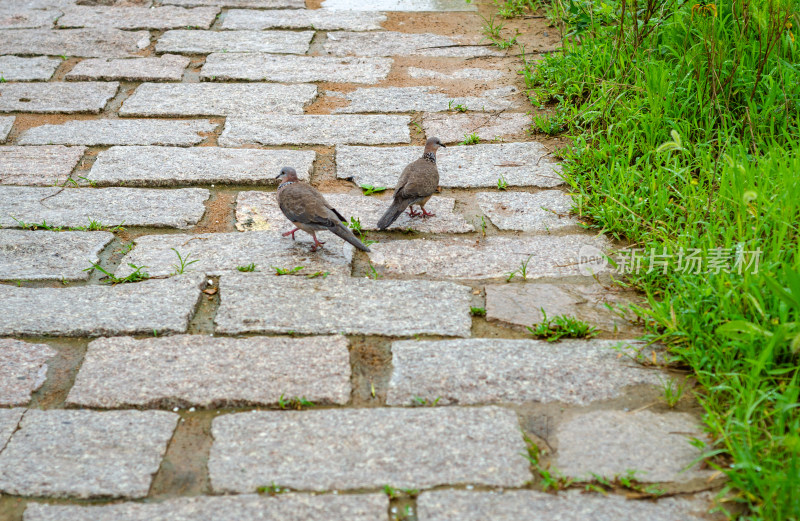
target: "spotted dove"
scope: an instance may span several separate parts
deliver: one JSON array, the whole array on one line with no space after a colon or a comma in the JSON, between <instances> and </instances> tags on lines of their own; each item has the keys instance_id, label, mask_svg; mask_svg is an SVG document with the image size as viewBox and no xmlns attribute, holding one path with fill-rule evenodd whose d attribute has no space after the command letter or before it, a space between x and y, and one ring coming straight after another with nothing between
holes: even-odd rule
<instances>
[{"instance_id":1,"label":"spotted dove","mask_svg":"<svg viewBox=\"0 0 800 521\"><path fill-rule=\"evenodd\" d=\"M445 147L438 138L432 137L427 140L422 157L409 164L403 171L394 190L393 201L391 205L378 222L378 228L384 230L394 222L408 206L410 216L414 217L420 215L425 218L436 214L425 211L424 206L438 187L439 177L436 161L436 152L439 147ZM413 210L413 205L418 205L421 210L421 214Z\"/></svg>"}]
</instances>

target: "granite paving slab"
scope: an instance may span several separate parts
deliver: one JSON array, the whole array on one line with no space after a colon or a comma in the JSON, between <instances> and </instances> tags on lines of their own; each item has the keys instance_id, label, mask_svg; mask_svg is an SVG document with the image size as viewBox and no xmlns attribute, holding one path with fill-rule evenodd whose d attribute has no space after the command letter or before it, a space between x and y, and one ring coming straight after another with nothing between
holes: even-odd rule
<instances>
[{"instance_id":1,"label":"granite paving slab","mask_svg":"<svg viewBox=\"0 0 800 521\"><path fill-rule=\"evenodd\" d=\"M698 421L689 414L673 412L660 414L645 410L627 412L613 411L593 411L577 415L559 424L556 430L557 447L553 465L565 475L577 478L591 478L591 474L612 478L617 475L625 475L630 470L636 470L636 479L643 482L660 482L687 481L694 478L707 478L712 472L700 470L699 464L692 464L701 455L701 451L689 443L694 439L707 440Z\"/></svg>"},{"instance_id":2,"label":"granite paving slab","mask_svg":"<svg viewBox=\"0 0 800 521\"><path fill-rule=\"evenodd\" d=\"M54 9L50 9L46 10L40 9L16 8L5 5L0 5L0 30L15 29L46 28L52 27L56 19L61 15L61 11ZM12 37L4 33L3 37Z\"/></svg>"},{"instance_id":3,"label":"granite paving slab","mask_svg":"<svg viewBox=\"0 0 800 521\"><path fill-rule=\"evenodd\" d=\"M68 147L57 145L53 146L30 147L24 146L6 146L0 147L0 185L29 185L46 186L63 183L70 175L73 169L84 154L86 147Z\"/></svg>"},{"instance_id":4,"label":"granite paving slab","mask_svg":"<svg viewBox=\"0 0 800 521\"><path fill-rule=\"evenodd\" d=\"M312 144L327 145L360 144L370 145L381 144L406 143L410 142L410 133L408 127L411 119L407 116L373 115L299 115L270 115L236 116L226 118L225 127L218 141L221 146L236 147L248 144L277 145L297 145ZM381 148L370 148L378 153L387 149Z\"/></svg>"},{"instance_id":5,"label":"granite paving slab","mask_svg":"<svg viewBox=\"0 0 800 521\"><path fill-rule=\"evenodd\" d=\"M498 229L531 232L550 232L566 229L578 229L580 223L575 217L569 216L573 206L572 197L567 193L557 190L545 190L534 193L501 191L493 192L481 192L476 195L477 201L483 212Z\"/></svg>"},{"instance_id":6,"label":"granite paving slab","mask_svg":"<svg viewBox=\"0 0 800 521\"><path fill-rule=\"evenodd\" d=\"M116 145L158 145L189 146L197 144L205 139L204 135L213 132L217 125L207 120L112 119L98 119L94 120L74 120L59 124L47 124L25 130L16 141L22 145L49 145L53 144L103 146Z\"/></svg>"},{"instance_id":7,"label":"granite paving slab","mask_svg":"<svg viewBox=\"0 0 800 521\"><path fill-rule=\"evenodd\" d=\"M407 72L410 77L424 79L431 79L443 81L457 81L462 80L489 81L498 80L502 78L504 74L502 71L493 69L475 68L473 67L461 69L457 69L447 73L435 70L416 67L408 67Z\"/></svg>"},{"instance_id":8,"label":"granite paving slab","mask_svg":"<svg viewBox=\"0 0 800 521\"><path fill-rule=\"evenodd\" d=\"M198 274L188 274L181 276L112 286L108 285L90 285L78 287L54 288L32 288L0 285L0 335L37 336L89 336L151 334L155 331L159 334L185 333L207 279ZM37 313L19 313L19 309L36 309Z\"/></svg>"},{"instance_id":9,"label":"granite paving slab","mask_svg":"<svg viewBox=\"0 0 800 521\"><path fill-rule=\"evenodd\" d=\"M150 33L146 31L126 31L110 28L92 28L88 29L65 29L56 31L44 29L27 29L15 30L13 38L0 38L0 54L15 54L32 55L36 54L53 56L82 57L102 57L115 58L132 56L146 48L150 45Z\"/></svg>"},{"instance_id":10,"label":"granite paving slab","mask_svg":"<svg viewBox=\"0 0 800 521\"><path fill-rule=\"evenodd\" d=\"M294 228L285 217L278 206L275 194L270 192L251 191L239 193L237 197L236 219L238 230L273 230L283 232ZM437 214L437 219L421 219L411 218L405 213L389 227L389 230L413 230L425 233L463 233L475 231L474 225L468 223L462 215L454 211L455 199L435 196L427 203L426 208ZM390 197L381 198L347 194L323 194L326 200L348 219L358 219L363 230L377 230L377 222L391 203Z\"/></svg>"},{"instance_id":11,"label":"granite paving slab","mask_svg":"<svg viewBox=\"0 0 800 521\"><path fill-rule=\"evenodd\" d=\"M245 494L230 496L201 496L170 499L160 502L130 502L98 506L54 505L30 502L25 510L24 521L84 521L88 519L95 521L153 521L157 520L182 521L328 521L335 519L354 521L384 521L389 507L386 494L374 494L352 495L321 495L295 494L265 495Z\"/></svg>"},{"instance_id":12,"label":"granite paving slab","mask_svg":"<svg viewBox=\"0 0 800 521\"><path fill-rule=\"evenodd\" d=\"M8 338L10 339L0 339L0 405L5 406L25 405L30 401L32 393L41 387L45 380L48 368L47 361L58 353L46 344L34 344ZM2 415L0 415L0 452L5 444L7 438L3 436L4 429Z\"/></svg>"},{"instance_id":13,"label":"granite paving slab","mask_svg":"<svg viewBox=\"0 0 800 521\"><path fill-rule=\"evenodd\" d=\"M179 417L171 412L155 411L118 411L100 412L84 410L41 410L31 409L26 412L17 431L0 455L0 490L9 494L28 496L91 498L98 497L117 497L140 498L147 496L153 474L157 471Z\"/></svg>"},{"instance_id":14,"label":"granite paving slab","mask_svg":"<svg viewBox=\"0 0 800 521\"><path fill-rule=\"evenodd\" d=\"M259 53L215 53L208 56L201 70L202 80L222 81L231 80L269 81L290 83L305 82L337 82L374 84L386 78L394 61L390 58L372 58L282 55Z\"/></svg>"},{"instance_id":15,"label":"granite paving slab","mask_svg":"<svg viewBox=\"0 0 800 521\"><path fill-rule=\"evenodd\" d=\"M196 29L209 29L215 20L219 11L219 7L200 7L187 9L182 7L167 6L161 7L113 6L99 5L95 6L78 5L66 9L64 15L58 21L58 26L71 28L90 27L112 27L122 29L148 29L165 30L190 26Z\"/></svg>"},{"instance_id":16,"label":"granite paving slab","mask_svg":"<svg viewBox=\"0 0 800 521\"><path fill-rule=\"evenodd\" d=\"M585 521L636 521L640 520L657 521L701 521L709 519L706 514L712 505L706 496L694 497L668 497L652 501L629 500L623 496L614 494L602 495L573 489L555 494L550 494L532 490L487 491L441 490L421 493L417 501L417 518L421 521L483 521L489 519L493 521Z\"/></svg>"},{"instance_id":17,"label":"granite paving slab","mask_svg":"<svg viewBox=\"0 0 800 521\"><path fill-rule=\"evenodd\" d=\"M124 277L132 271L128 263L148 266L148 272L153 276L168 275L176 271L175 265L178 261L176 250L185 258L199 261L189 266L189 270L208 275L220 275L227 272L236 272L237 267L254 263L262 272L275 274L274 266L285 269L303 265L302 275L323 272L350 275L353 247L342 240L335 242L333 238L323 249L311 253L312 239L303 233L296 234L297 241L272 231L254 232L213 233L193 235L175 234L142 236L135 239L137 247L124 257L116 275Z\"/></svg>"},{"instance_id":18,"label":"granite paving slab","mask_svg":"<svg viewBox=\"0 0 800 521\"><path fill-rule=\"evenodd\" d=\"M300 179L305 181L309 180L316 153L309 150L275 150L231 149L212 147L178 148L174 147L127 147L114 147L100 152L88 176L99 185L124 184L128 186L158 186L181 185L193 183L216 184L277 184L275 178L283 166L292 165L296 170Z\"/></svg>"},{"instance_id":19,"label":"granite paving slab","mask_svg":"<svg viewBox=\"0 0 800 521\"><path fill-rule=\"evenodd\" d=\"M553 187L563 184L560 174L560 165L549 160L547 150L538 142L483 144L440 149L437 155L437 162L440 178L440 186L450 188L497 187L498 179L503 178L509 186L526 186ZM414 146L374 148L370 147L336 146L337 177L345 179L351 178L358 184L394 187L406 165L422 156L423 147Z\"/></svg>"},{"instance_id":20,"label":"granite paving slab","mask_svg":"<svg viewBox=\"0 0 800 521\"><path fill-rule=\"evenodd\" d=\"M169 54L165 54L157 57L143 58L109 59L87 59L80 62L65 76L66 80L75 81L104 80L143 81L165 82L172 81L176 82L181 81L184 71L190 62L190 58L184 56Z\"/></svg>"},{"instance_id":21,"label":"granite paving slab","mask_svg":"<svg viewBox=\"0 0 800 521\"><path fill-rule=\"evenodd\" d=\"M477 241L472 238L449 237L438 239L424 239L382 241L372 246L371 262L377 267L381 267L386 274L403 275L472 279L507 278L509 273L519 270L523 262L527 263L527 280L549 277L575 277L584 275L581 269L582 251L588 248L601 251L609 248L610 243L604 236L576 235L560 236L506 237L496 236ZM522 274L518 272L516 276L518 281L524 280ZM601 274L606 268L600 267L594 271Z\"/></svg>"},{"instance_id":22,"label":"granite paving slab","mask_svg":"<svg viewBox=\"0 0 800 521\"><path fill-rule=\"evenodd\" d=\"M7 81L46 81L50 79L62 61L57 58L52 58L43 56L35 57L0 56L0 77Z\"/></svg>"},{"instance_id":23,"label":"granite paving slab","mask_svg":"<svg viewBox=\"0 0 800 521\"><path fill-rule=\"evenodd\" d=\"M341 56L351 55L362 56L425 56L448 57L504 56L504 53L497 51L493 46L480 44L468 40L465 36L451 37L429 33L407 33L387 31L373 32L357 32L337 31L327 33L327 39L323 46L324 51L329 54Z\"/></svg>"},{"instance_id":24,"label":"granite paving slab","mask_svg":"<svg viewBox=\"0 0 800 521\"><path fill-rule=\"evenodd\" d=\"M448 94L438 87L426 86L406 87L359 88L352 92L340 95L351 103L347 106L335 109L333 113L375 113L439 111L446 111L460 105L470 110L487 111L499 111L508 109L516 103L509 97L518 90L514 87L506 87L485 91L481 96L459 97L453 97ZM327 91L328 96L335 95L333 91Z\"/></svg>"},{"instance_id":25,"label":"granite paving slab","mask_svg":"<svg viewBox=\"0 0 800 521\"><path fill-rule=\"evenodd\" d=\"M350 400L350 361L347 339L342 335L304 338L263 337L243 338L216 338L203 335L180 335L169 337L137 340L129 337L103 338L91 342L80 370L65 403L69 405L94 408L199 406L215 408L248 405L277 405L281 398L303 397L316 405L345 404Z\"/></svg>"},{"instance_id":26,"label":"granite paving slab","mask_svg":"<svg viewBox=\"0 0 800 521\"><path fill-rule=\"evenodd\" d=\"M169 190L160 190L129 188L73 189L22 187L0 187L0 226L7 228L20 227L17 219L25 223L38 223L47 222L50 226L65 227L86 226L95 221L106 226L117 225L186 228L197 224L205 213L205 203L209 197L208 190L197 188Z\"/></svg>"},{"instance_id":27,"label":"granite paving slab","mask_svg":"<svg viewBox=\"0 0 800 521\"><path fill-rule=\"evenodd\" d=\"M53 82L51 83L6 83L0 84L0 112L59 113L99 113L116 93L119 85L117 82L79 82L73 83Z\"/></svg>"},{"instance_id":28,"label":"granite paving slab","mask_svg":"<svg viewBox=\"0 0 800 521\"><path fill-rule=\"evenodd\" d=\"M464 2L460 0L323 0L322 7L329 10L364 10L387 11L429 11L433 12L442 11L476 11L477 7L473 4Z\"/></svg>"},{"instance_id":29,"label":"granite paving slab","mask_svg":"<svg viewBox=\"0 0 800 521\"><path fill-rule=\"evenodd\" d=\"M228 30L298 29L331 30L366 31L381 29L381 23L388 19L384 14L376 12L331 11L302 9L298 10L274 10L270 11L254 10L230 9L221 25L221 29Z\"/></svg>"},{"instance_id":30,"label":"granite paving slab","mask_svg":"<svg viewBox=\"0 0 800 521\"><path fill-rule=\"evenodd\" d=\"M629 308L630 304L644 305L644 300L631 291L623 291L619 288L608 289L598 284L585 285L579 284L537 284L511 284L489 285L485 287L487 320L499 322L519 328L523 328L543 321L542 309L550 318L562 315L572 316L600 329L611 332L637 332L635 324L636 316Z\"/></svg>"},{"instance_id":31,"label":"granite paving slab","mask_svg":"<svg viewBox=\"0 0 800 521\"><path fill-rule=\"evenodd\" d=\"M429 334L466 337L470 335L471 319L469 314L470 292L468 287L446 282L381 280L329 277L325 279L267 275L263 274L225 274L220 281L221 305L216 317L217 331L224 334L294 332L304 334L323 334L336 333L393 336L409 336L417 334Z\"/></svg>"},{"instance_id":32,"label":"granite paving slab","mask_svg":"<svg viewBox=\"0 0 800 521\"><path fill-rule=\"evenodd\" d=\"M620 396L626 387L636 385L657 385L665 378L657 372L643 367L627 357L620 358L615 346L627 344L618 340L566 340L555 343L539 340L483 339L478 338L441 341L399 341L392 344L392 374L387 396L387 404L402 406L415 405L415 396L430 400L439 399L438 404L537 403L558 402L579 405L583 405ZM642 349L643 344L626 342L636 348Z\"/></svg>"},{"instance_id":33,"label":"granite paving slab","mask_svg":"<svg viewBox=\"0 0 800 521\"><path fill-rule=\"evenodd\" d=\"M425 113L422 124L427 136L435 136L445 143L458 143L464 141L472 134L476 134L481 141L487 142L504 141L503 138L524 133L531 125L531 117L523 113L512 113L507 112L500 114L465 113L461 114L445 113ZM474 105L467 104L468 107L480 105Z\"/></svg>"},{"instance_id":34,"label":"granite paving slab","mask_svg":"<svg viewBox=\"0 0 800 521\"><path fill-rule=\"evenodd\" d=\"M171 30L164 33L158 40L156 44L156 52L161 53L169 52L183 54L208 54L216 52L257 52L287 54L305 54L308 50L314 31L200 31L188 30Z\"/></svg>"},{"instance_id":35,"label":"granite paving slab","mask_svg":"<svg viewBox=\"0 0 800 521\"><path fill-rule=\"evenodd\" d=\"M0 408L0 452L2 452L11 436L17 428L20 421L25 410L24 408Z\"/></svg>"},{"instance_id":36,"label":"granite paving slab","mask_svg":"<svg viewBox=\"0 0 800 521\"><path fill-rule=\"evenodd\" d=\"M383 408L295 411L258 411L220 416L213 420L212 432L215 442L211 449L208 465L212 489L218 493L246 492L270 481L295 489L308 490L339 490L382 487L387 484L397 488L426 488L438 485L468 483L495 486L519 486L532 478L524 455L525 447L515 412L495 407L467 408L440 408L399 409Z\"/></svg>"},{"instance_id":37,"label":"granite paving slab","mask_svg":"<svg viewBox=\"0 0 800 521\"><path fill-rule=\"evenodd\" d=\"M76 281L87 280L90 274L84 269L99 261L99 253L115 238L111 232L84 232L76 231L54 232L50 231L0 230L0 280L45 280Z\"/></svg>"},{"instance_id":38,"label":"granite paving slab","mask_svg":"<svg viewBox=\"0 0 800 521\"><path fill-rule=\"evenodd\" d=\"M4 143L7 139L12 129L15 120L15 116L0 116L0 143Z\"/></svg>"},{"instance_id":39,"label":"granite paving slab","mask_svg":"<svg viewBox=\"0 0 800 521\"><path fill-rule=\"evenodd\" d=\"M302 114L305 106L311 103L317 96L317 86L304 84L284 85L268 83L244 83L236 84L208 83L188 83L174 84L146 83L139 86L133 94L123 102L119 112L123 116L189 116L193 115L222 116L237 114L269 113Z\"/></svg>"},{"instance_id":40,"label":"granite paving slab","mask_svg":"<svg viewBox=\"0 0 800 521\"><path fill-rule=\"evenodd\" d=\"M199 6L208 5L224 7L247 8L280 9L300 9L305 8L305 4L304 0L163 0L159 3L163 5Z\"/></svg>"}]
</instances>

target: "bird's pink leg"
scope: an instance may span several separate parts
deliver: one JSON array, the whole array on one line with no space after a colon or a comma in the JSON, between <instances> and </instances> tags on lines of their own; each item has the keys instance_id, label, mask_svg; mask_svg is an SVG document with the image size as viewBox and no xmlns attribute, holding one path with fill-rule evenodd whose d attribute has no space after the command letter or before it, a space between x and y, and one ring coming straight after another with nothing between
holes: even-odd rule
<instances>
[{"instance_id":1,"label":"bird's pink leg","mask_svg":"<svg viewBox=\"0 0 800 521\"><path fill-rule=\"evenodd\" d=\"M423 208L425 207L421 206L422 216L424 218L435 216L436 214L432 212L428 212Z\"/></svg>"},{"instance_id":2,"label":"bird's pink leg","mask_svg":"<svg viewBox=\"0 0 800 521\"><path fill-rule=\"evenodd\" d=\"M311 250L312 252L316 251L319 247L323 245L325 243L318 240L315 233L311 233L314 241L314 245L313 245Z\"/></svg>"},{"instance_id":3,"label":"bird's pink leg","mask_svg":"<svg viewBox=\"0 0 800 521\"><path fill-rule=\"evenodd\" d=\"M294 230L288 231L282 234L283 237L291 235L292 239L295 240L295 234L298 230L299 232L299 228L295 228Z\"/></svg>"},{"instance_id":4,"label":"bird's pink leg","mask_svg":"<svg viewBox=\"0 0 800 521\"><path fill-rule=\"evenodd\" d=\"M413 205L409 205L409 214L407 214L411 217L415 217L420 215L420 213L414 211L413 209Z\"/></svg>"}]
</instances>

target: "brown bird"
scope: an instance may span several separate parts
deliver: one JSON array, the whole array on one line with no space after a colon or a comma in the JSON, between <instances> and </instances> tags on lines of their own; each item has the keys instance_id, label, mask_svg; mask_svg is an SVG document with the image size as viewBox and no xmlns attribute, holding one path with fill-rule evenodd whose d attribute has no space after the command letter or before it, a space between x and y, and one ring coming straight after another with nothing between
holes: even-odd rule
<instances>
[{"instance_id":1,"label":"brown bird","mask_svg":"<svg viewBox=\"0 0 800 521\"><path fill-rule=\"evenodd\" d=\"M410 217L420 216L427 217L436 215L425 210L424 206L438 187L439 177L436 161L436 153L439 147L445 147L438 138L432 137L427 140L422 157L409 164L403 171L394 190L393 201L389 208L378 222L378 228L383 231L394 222L408 206ZM421 208L421 214L412 210L415 204Z\"/></svg>"},{"instance_id":2,"label":"brown bird","mask_svg":"<svg viewBox=\"0 0 800 521\"><path fill-rule=\"evenodd\" d=\"M281 235L286 236L291 235L294 240L294 235L299 229L311 235L314 240L313 252L323 243L316 238L316 231L327 230L340 237L362 251L370 252L370 249L357 239L351 230L341 224L347 220L323 198L321 193L309 184L299 181L295 169L288 167L284 167L276 178L281 181L277 191L277 198L280 209L296 228Z\"/></svg>"}]
</instances>

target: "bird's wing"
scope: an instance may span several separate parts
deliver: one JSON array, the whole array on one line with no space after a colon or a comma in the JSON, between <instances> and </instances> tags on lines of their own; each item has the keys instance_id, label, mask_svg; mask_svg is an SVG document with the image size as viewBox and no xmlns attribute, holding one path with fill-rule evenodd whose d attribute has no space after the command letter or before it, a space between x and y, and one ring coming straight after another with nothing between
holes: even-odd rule
<instances>
[{"instance_id":1,"label":"bird's wing","mask_svg":"<svg viewBox=\"0 0 800 521\"><path fill-rule=\"evenodd\" d=\"M429 196L434 193L438 185L439 178L437 168L435 164L422 158L420 158L407 166L402 175L401 179L405 178L404 182L401 187L399 182L394 195L403 199L411 199L425 197Z\"/></svg>"},{"instance_id":2,"label":"bird's wing","mask_svg":"<svg viewBox=\"0 0 800 521\"><path fill-rule=\"evenodd\" d=\"M329 227L335 226L337 217L341 217L337 212L333 211L322 195L315 188L305 184L297 183L284 189L278 199L280 209L290 221Z\"/></svg>"}]
</instances>

